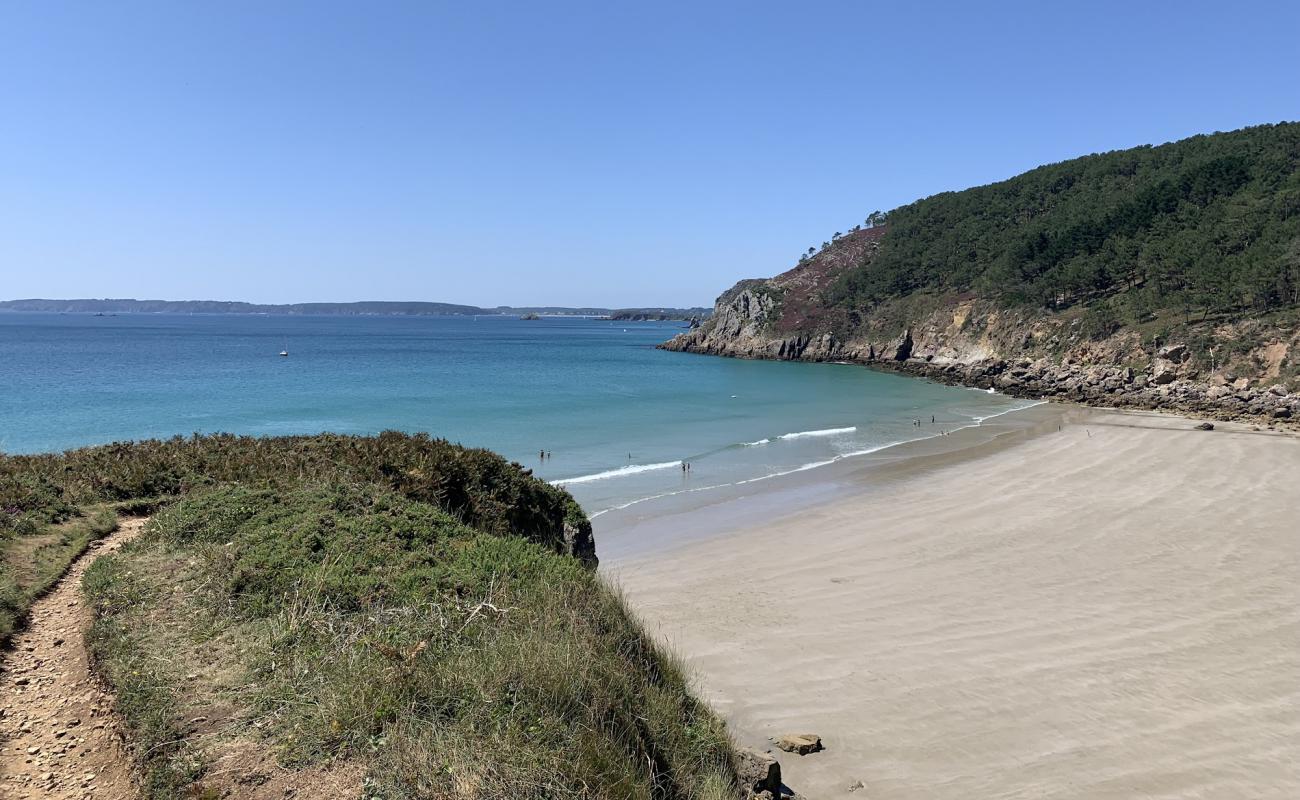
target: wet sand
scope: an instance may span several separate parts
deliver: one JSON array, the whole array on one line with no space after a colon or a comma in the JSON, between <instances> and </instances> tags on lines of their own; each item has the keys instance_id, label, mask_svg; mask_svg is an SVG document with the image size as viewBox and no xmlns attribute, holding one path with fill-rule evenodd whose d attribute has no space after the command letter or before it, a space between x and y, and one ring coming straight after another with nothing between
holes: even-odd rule
<instances>
[{"instance_id":1,"label":"wet sand","mask_svg":"<svg viewBox=\"0 0 1300 800\"><path fill-rule=\"evenodd\" d=\"M900 448L876 458L689 507L647 508L597 525L603 571L622 586L631 604L694 670L701 690L722 714L741 743L766 747L768 737L795 732L820 733L828 750L807 756L780 754L788 785L811 798L1300 798L1300 473L1300 439L1230 425L1205 433L1180 418L1052 406L1034 409L993 427Z\"/></svg>"}]
</instances>

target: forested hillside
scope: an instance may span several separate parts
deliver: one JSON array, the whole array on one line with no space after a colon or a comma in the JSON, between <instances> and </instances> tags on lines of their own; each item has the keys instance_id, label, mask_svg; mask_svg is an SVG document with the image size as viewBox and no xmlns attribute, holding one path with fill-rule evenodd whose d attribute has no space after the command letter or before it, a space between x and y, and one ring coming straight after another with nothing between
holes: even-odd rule
<instances>
[{"instance_id":1,"label":"forested hillside","mask_svg":"<svg viewBox=\"0 0 1300 800\"><path fill-rule=\"evenodd\" d=\"M924 199L891 211L879 255L868 265L845 273L826 296L828 303L864 306L919 290L969 291L1015 304L1039 305L1053 310L1112 296L1120 316L1136 322L1165 307L1206 313L1264 311L1300 304L1300 123L1259 126L1230 133L1198 136L1171 144L1094 155L1046 166L999 183Z\"/></svg>"},{"instance_id":2,"label":"forested hillside","mask_svg":"<svg viewBox=\"0 0 1300 800\"><path fill-rule=\"evenodd\" d=\"M1300 302L1300 133L1300 125L1286 123L1198 137L1159 147L1141 147L1048 165L1003 182L920 200L891 212L879 257L868 267L847 273L828 295L829 303L871 303L921 289L969 290L1010 301L1059 308L1108 295L1119 295L1121 310L1136 318L1163 307L1205 312L1264 311Z\"/></svg>"},{"instance_id":3,"label":"forested hillside","mask_svg":"<svg viewBox=\"0 0 1300 800\"><path fill-rule=\"evenodd\" d=\"M932 196L870 219L870 227L835 236L774 279L742 281L721 296L709 321L663 345L666 349L756 358L858 361L1034 396L1057 395L1116 405L1167 406L1204 413L1282 418L1300 415L1300 399L1289 395L1300 382L1300 276L1300 123L1281 123L1073 159L1041 167L1000 183Z\"/></svg>"}]
</instances>

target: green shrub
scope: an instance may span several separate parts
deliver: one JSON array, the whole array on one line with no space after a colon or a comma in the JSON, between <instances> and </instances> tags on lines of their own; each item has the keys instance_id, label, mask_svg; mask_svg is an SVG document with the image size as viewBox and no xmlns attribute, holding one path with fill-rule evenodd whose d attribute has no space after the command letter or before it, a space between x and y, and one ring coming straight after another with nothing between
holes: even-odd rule
<instances>
[{"instance_id":1,"label":"green shrub","mask_svg":"<svg viewBox=\"0 0 1300 800\"><path fill-rule=\"evenodd\" d=\"M102 502L163 501L206 487L235 482L258 488L285 488L307 481L379 484L406 497L435 505L469 525L488 532L521 536L556 550L563 550L563 523L574 501L566 491L531 476L527 471L487 450L463 448L440 439L389 431L374 437L322 435L265 438L222 434L112 444L53 454L0 456L0 534L64 519L78 507Z\"/></svg>"},{"instance_id":2,"label":"green shrub","mask_svg":"<svg viewBox=\"0 0 1300 800\"><path fill-rule=\"evenodd\" d=\"M680 669L651 643L617 597L584 565L525 538L502 536L466 525L441 507L408 497L387 485L306 483L277 489L230 485L188 495L158 513L143 540L123 551L120 565L96 566L86 588L108 620L119 620L140 650L168 621L138 622L148 599L119 588L160 560L183 568L156 577L156 584L172 583L218 638L233 639L244 679L229 694L245 699L247 717L288 766L359 760L367 764L367 793L386 798L638 798L712 798L734 794L730 741L717 717L691 696ZM203 761L196 754L178 750L167 769Z\"/></svg>"},{"instance_id":3,"label":"green shrub","mask_svg":"<svg viewBox=\"0 0 1300 800\"><path fill-rule=\"evenodd\" d=\"M173 798L182 796L185 789L203 773L202 761L189 745L176 713L180 703L180 679L170 658L160 658L137 631L145 625L142 615L158 589L145 584L132 570L129 561L114 555L98 558L84 574L83 589L95 607L95 620L86 636L89 653L105 680L113 686L115 707L131 732L131 744L141 765L141 790L145 798Z\"/></svg>"},{"instance_id":4,"label":"green shrub","mask_svg":"<svg viewBox=\"0 0 1300 800\"><path fill-rule=\"evenodd\" d=\"M914 292L975 292L1011 304L1050 309L1089 303L1106 296L1136 296L1126 304L1138 323L1160 310L1255 313L1300 305L1300 137L1300 123L1281 123L1193 137L1176 142L1091 155L1046 165L1001 182L925 198L891 211L879 251L868 262L839 276L826 293L829 305L862 310Z\"/></svg>"},{"instance_id":5,"label":"green shrub","mask_svg":"<svg viewBox=\"0 0 1300 800\"><path fill-rule=\"evenodd\" d=\"M4 646L26 617L33 603L54 585L72 562L84 552L91 542L113 531L117 526L117 518L112 508L92 508L85 514L66 517L59 523L0 533L0 647ZM53 516L64 517L65 512L61 510Z\"/></svg>"},{"instance_id":6,"label":"green shrub","mask_svg":"<svg viewBox=\"0 0 1300 800\"><path fill-rule=\"evenodd\" d=\"M1080 332L1086 339L1098 340L1106 338L1119 330L1122 325L1121 321L1112 304L1106 301L1101 301L1088 309L1082 316Z\"/></svg>"}]
</instances>

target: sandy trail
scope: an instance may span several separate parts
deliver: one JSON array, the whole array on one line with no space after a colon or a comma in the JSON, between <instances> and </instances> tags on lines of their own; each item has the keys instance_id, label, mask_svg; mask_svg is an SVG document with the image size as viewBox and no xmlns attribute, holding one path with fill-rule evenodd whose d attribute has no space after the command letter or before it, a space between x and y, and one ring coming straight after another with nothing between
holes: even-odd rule
<instances>
[{"instance_id":1,"label":"sandy trail","mask_svg":"<svg viewBox=\"0 0 1300 800\"><path fill-rule=\"evenodd\" d=\"M112 551L139 535L144 519L125 520L116 531L91 546L73 565L53 590L34 605L28 627L14 638L12 651L3 655L0 679L0 794L7 798L42 798L50 800L120 800L136 794L129 756L122 744L122 735L111 711L113 701L91 674L83 638L92 616L80 590L82 575L95 557Z\"/></svg>"},{"instance_id":2,"label":"sandy trail","mask_svg":"<svg viewBox=\"0 0 1300 800\"><path fill-rule=\"evenodd\" d=\"M1300 781L1300 440L1227 425L1207 434L1176 418L1077 410L1063 428L994 452L863 485L859 495L749 529L608 566L623 586L633 607L683 655L742 743L761 744L770 736L807 731L824 736L828 750L814 755L781 757L788 785L812 798L967 800L971 798L1298 798Z\"/></svg>"}]
</instances>

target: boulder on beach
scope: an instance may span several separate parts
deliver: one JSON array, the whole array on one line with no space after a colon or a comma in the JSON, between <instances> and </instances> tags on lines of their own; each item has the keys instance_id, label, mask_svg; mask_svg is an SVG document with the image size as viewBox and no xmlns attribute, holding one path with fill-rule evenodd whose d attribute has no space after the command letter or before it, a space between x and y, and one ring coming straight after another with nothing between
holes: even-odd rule
<instances>
[{"instance_id":1,"label":"boulder on beach","mask_svg":"<svg viewBox=\"0 0 1300 800\"><path fill-rule=\"evenodd\" d=\"M783 751L795 753L799 755L805 755L825 749L821 739L817 734L788 734L773 740L777 747Z\"/></svg>"},{"instance_id":2,"label":"boulder on beach","mask_svg":"<svg viewBox=\"0 0 1300 800\"><path fill-rule=\"evenodd\" d=\"M1215 427L1213 423L1208 422L1204 422L1194 426L1196 430L1202 430L1207 431L1214 430Z\"/></svg>"},{"instance_id":3,"label":"boulder on beach","mask_svg":"<svg viewBox=\"0 0 1300 800\"><path fill-rule=\"evenodd\" d=\"M765 792L772 797L777 798L781 797L782 787L781 768L779 763L772 755L749 748L737 748L735 763L737 778L741 788L753 797L763 796Z\"/></svg>"}]
</instances>

